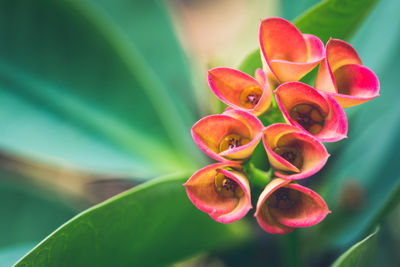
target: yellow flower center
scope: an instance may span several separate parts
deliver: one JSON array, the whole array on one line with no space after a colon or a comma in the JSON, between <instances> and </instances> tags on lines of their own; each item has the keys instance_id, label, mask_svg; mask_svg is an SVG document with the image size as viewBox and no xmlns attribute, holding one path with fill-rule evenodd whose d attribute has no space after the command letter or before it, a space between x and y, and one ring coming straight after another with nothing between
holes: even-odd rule
<instances>
[{"instance_id":1,"label":"yellow flower center","mask_svg":"<svg viewBox=\"0 0 400 267\"><path fill-rule=\"evenodd\" d=\"M273 149L273 151L282 157L293 165L299 169L301 169L301 168L303 164L303 159L302 155L300 151L297 147L291 146L278 146Z\"/></svg>"},{"instance_id":2,"label":"yellow flower center","mask_svg":"<svg viewBox=\"0 0 400 267\"><path fill-rule=\"evenodd\" d=\"M239 135L237 134L229 134L222 139L219 145L219 152L222 152L226 150L235 148L246 144L250 142L250 139Z\"/></svg>"},{"instance_id":3,"label":"yellow flower center","mask_svg":"<svg viewBox=\"0 0 400 267\"><path fill-rule=\"evenodd\" d=\"M290 112L290 117L297 122L306 130L310 133L314 135L320 132L323 127L324 123L324 118L321 113L319 109L309 104L299 104L292 108Z\"/></svg>"},{"instance_id":4,"label":"yellow flower center","mask_svg":"<svg viewBox=\"0 0 400 267\"><path fill-rule=\"evenodd\" d=\"M219 195L226 198L234 198L232 197L238 198L242 197L244 193L242 189L236 182L231 179L220 173L218 173L215 177L215 189L218 194Z\"/></svg>"},{"instance_id":5,"label":"yellow flower center","mask_svg":"<svg viewBox=\"0 0 400 267\"><path fill-rule=\"evenodd\" d=\"M268 204L272 207L274 207L283 210L287 210L294 206L297 202L300 197L300 193L298 191L291 189L283 187L281 187L271 194L271 195L268 199Z\"/></svg>"},{"instance_id":6,"label":"yellow flower center","mask_svg":"<svg viewBox=\"0 0 400 267\"><path fill-rule=\"evenodd\" d=\"M251 86L253 87L249 87L242 91L242 92L240 95L240 104L244 107L248 109L252 109L256 106L260 99L262 94L262 89L256 86Z\"/></svg>"}]
</instances>

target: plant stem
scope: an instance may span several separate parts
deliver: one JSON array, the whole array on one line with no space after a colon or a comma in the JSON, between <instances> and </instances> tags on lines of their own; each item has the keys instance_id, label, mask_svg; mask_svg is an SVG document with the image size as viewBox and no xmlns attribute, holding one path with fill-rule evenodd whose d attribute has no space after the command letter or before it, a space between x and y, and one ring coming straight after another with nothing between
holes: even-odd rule
<instances>
[{"instance_id":1,"label":"plant stem","mask_svg":"<svg viewBox=\"0 0 400 267\"><path fill-rule=\"evenodd\" d=\"M263 188L268 184L271 179L273 175L274 170L271 166L268 171L263 171L255 167L255 166L252 162L248 162L248 163L244 165L244 170L248 177L251 184L261 188Z\"/></svg>"}]
</instances>

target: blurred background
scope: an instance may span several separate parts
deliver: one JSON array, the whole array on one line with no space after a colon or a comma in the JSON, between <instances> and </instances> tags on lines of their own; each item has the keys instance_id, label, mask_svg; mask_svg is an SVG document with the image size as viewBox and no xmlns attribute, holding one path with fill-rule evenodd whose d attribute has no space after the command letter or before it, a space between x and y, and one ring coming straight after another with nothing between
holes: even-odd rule
<instances>
[{"instance_id":1,"label":"blurred background","mask_svg":"<svg viewBox=\"0 0 400 267\"><path fill-rule=\"evenodd\" d=\"M209 162L192 142L189 131L194 122L203 116L218 112L220 106L206 84L206 70L215 66L238 67L245 57L258 47L258 25L262 18L278 15L291 21L319 1L313 0L230 0L106 1L48 1L0 0L0 189L0 266L7 266L13 263L59 226L83 210L116 194L158 176L183 170L194 171ZM378 218L382 218L377 253L377 266L400 266L400 229L399 185L400 113L398 82L400 51L400 2L396 0L381 0L361 24L359 29L348 42L356 48L364 64L376 72L381 82L381 96L363 105L346 110L349 120L349 138L327 148L331 155L327 166L307 184L325 198L332 212L320 225L307 229L299 229L287 236L271 236L261 231L250 214L253 232L249 241L234 247L226 246L181 262L174 266L267 266L326 266L332 263L342 252L374 230Z\"/></svg>"}]
</instances>

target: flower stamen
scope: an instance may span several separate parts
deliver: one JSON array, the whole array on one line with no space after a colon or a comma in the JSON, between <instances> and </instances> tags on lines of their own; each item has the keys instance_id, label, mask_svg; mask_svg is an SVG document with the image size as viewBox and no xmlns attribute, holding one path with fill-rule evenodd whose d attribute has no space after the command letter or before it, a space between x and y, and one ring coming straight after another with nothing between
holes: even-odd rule
<instances>
[{"instance_id":1,"label":"flower stamen","mask_svg":"<svg viewBox=\"0 0 400 267\"><path fill-rule=\"evenodd\" d=\"M282 187L278 189L269 197L268 204L272 207L279 208L277 209L283 210L287 210L294 206L297 202L300 196L300 193L294 190L287 188Z\"/></svg>"},{"instance_id":2,"label":"flower stamen","mask_svg":"<svg viewBox=\"0 0 400 267\"><path fill-rule=\"evenodd\" d=\"M256 86L252 86L247 88L240 94L240 104L244 107L248 109L253 109L258 103L261 97L262 93L262 89Z\"/></svg>"},{"instance_id":3,"label":"flower stamen","mask_svg":"<svg viewBox=\"0 0 400 267\"><path fill-rule=\"evenodd\" d=\"M225 136L220 143L219 148L219 152L222 152L226 150L233 149L240 146L244 145L250 142L250 139L248 138L243 137L237 134L230 134L226 136Z\"/></svg>"},{"instance_id":4,"label":"flower stamen","mask_svg":"<svg viewBox=\"0 0 400 267\"><path fill-rule=\"evenodd\" d=\"M320 132L323 126L324 122L324 118L318 108L315 107L309 104L299 104L292 108L290 112L290 117L298 123L306 130L310 133L314 135Z\"/></svg>"},{"instance_id":5,"label":"flower stamen","mask_svg":"<svg viewBox=\"0 0 400 267\"><path fill-rule=\"evenodd\" d=\"M220 173L218 173L215 177L215 189L218 194L219 195L226 198L238 198L242 197L244 193L241 187L233 180Z\"/></svg>"},{"instance_id":6,"label":"flower stamen","mask_svg":"<svg viewBox=\"0 0 400 267\"><path fill-rule=\"evenodd\" d=\"M289 146L281 146L279 147L275 147L273 150L273 151L299 169L301 169L301 168L303 164L303 158L301 153L299 149L295 147Z\"/></svg>"}]
</instances>

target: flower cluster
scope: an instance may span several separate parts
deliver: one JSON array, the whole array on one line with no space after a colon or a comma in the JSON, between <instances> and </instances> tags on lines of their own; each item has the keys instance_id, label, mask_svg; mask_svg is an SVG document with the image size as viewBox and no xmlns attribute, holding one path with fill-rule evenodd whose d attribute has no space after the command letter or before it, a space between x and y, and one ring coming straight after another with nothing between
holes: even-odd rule
<instances>
[{"instance_id":1,"label":"flower cluster","mask_svg":"<svg viewBox=\"0 0 400 267\"><path fill-rule=\"evenodd\" d=\"M307 178L319 171L326 163L329 155L322 142L335 142L347 137L347 119L343 108L360 104L379 95L379 82L375 74L363 65L356 51L345 41L330 38L325 47L318 37L308 34L303 34L291 23L281 18L268 18L261 21L259 36L263 69L256 69L254 78L240 71L229 68L215 68L208 71L209 85L216 96L229 107L221 114L208 116L198 121L192 128L193 139L200 149L218 162L202 169L193 174L185 184L188 196L195 206L208 214L217 222L228 223L241 219L252 207L250 189L254 174L243 166L249 162L258 143L262 140L270 166L273 170L274 177L265 177L264 189L258 199L255 216L260 226L269 233L282 234L291 232L294 228L311 226L323 220L330 211L325 202L316 192L297 183L297 180ZM266 128L260 118L266 118L272 111L282 113L286 123L267 123ZM319 65L314 87L298 81Z\"/></svg>"}]
</instances>

